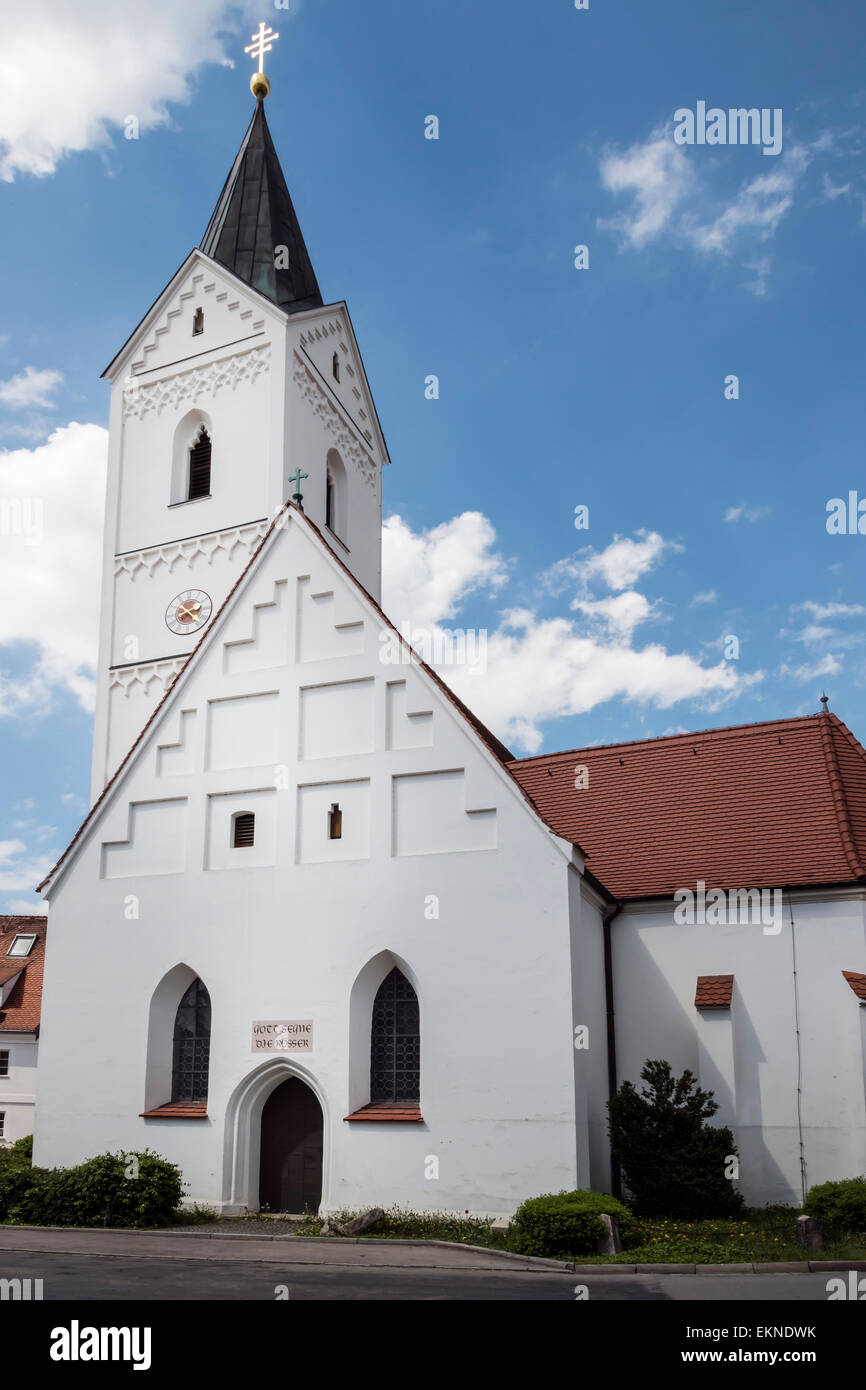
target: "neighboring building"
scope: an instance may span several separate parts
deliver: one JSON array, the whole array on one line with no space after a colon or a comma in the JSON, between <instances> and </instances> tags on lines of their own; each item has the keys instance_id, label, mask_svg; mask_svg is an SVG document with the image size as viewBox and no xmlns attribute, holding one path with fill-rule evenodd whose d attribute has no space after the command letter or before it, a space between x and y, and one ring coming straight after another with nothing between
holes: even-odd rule
<instances>
[{"instance_id":1,"label":"neighboring building","mask_svg":"<svg viewBox=\"0 0 866 1390\"><path fill-rule=\"evenodd\" d=\"M34 1132L37 1059L46 933L46 917L28 916L0 916L0 1146L6 1146Z\"/></svg>"},{"instance_id":2,"label":"neighboring building","mask_svg":"<svg viewBox=\"0 0 866 1390\"><path fill-rule=\"evenodd\" d=\"M190 1197L235 1213L246 1208L357 1207L376 1203L508 1215L526 1195L611 1182L605 1111L610 1086L656 1056L693 1069L716 1093L741 1145L741 1187L753 1201L797 1200L802 1185L866 1168L863 977L866 972L866 753L833 714L518 761L400 640L380 608L381 470L388 457L345 302L324 306L259 102L207 232L107 370L112 390L102 616L91 813L43 886L52 919L36 1132L37 1162L68 1165L99 1151L153 1148L182 1165ZM677 925L674 894L706 888L785 890L772 921L745 925Z\"/></svg>"}]
</instances>

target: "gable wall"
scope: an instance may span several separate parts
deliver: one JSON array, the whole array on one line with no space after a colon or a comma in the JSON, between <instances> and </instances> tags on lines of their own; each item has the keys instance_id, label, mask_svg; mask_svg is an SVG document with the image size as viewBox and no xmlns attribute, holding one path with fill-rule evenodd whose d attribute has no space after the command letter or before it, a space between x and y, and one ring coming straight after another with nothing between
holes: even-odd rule
<instances>
[{"instance_id":1,"label":"gable wall","mask_svg":"<svg viewBox=\"0 0 866 1390\"><path fill-rule=\"evenodd\" d=\"M150 734L147 743L52 894L53 943L46 982L37 1149L39 1163L68 1163L110 1147L155 1147L181 1164L197 1199L238 1200L227 1174L234 1139L222 1121L230 1098L258 1064L250 1039L253 1020L314 1019L314 1052L303 1060L327 1108L326 1206L400 1202L419 1208L509 1212L525 1195L588 1182L575 1134L572 1002L558 985L571 966L565 864L552 839L438 690L413 667L381 665L378 622L303 523L290 517ZM350 1125L342 1117L362 1102L369 1057L350 1042L350 998L361 969L384 950L404 962L417 985L421 1008L423 1126ZM211 1120L182 1125L138 1119L145 1104L148 1009L158 982L181 961L202 976L212 996ZM257 813L253 852L227 847L229 816L240 808ZM327 839L327 811L334 802L343 809L343 839ZM424 1177L429 1155L440 1158L440 1179Z\"/></svg>"},{"instance_id":2,"label":"gable wall","mask_svg":"<svg viewBox=\"0 0 866 1390\"><path fill-rule=\"evenodd\" d=\"M785 893L782 930L765 936L761 924L673 925L673 903L627 908L612 924L619 1077L640 1086L639 1073L647 1058L668 1060L678 1076L686 1067L698 1075L704 1088L714 1090L721 1108L715 1122L733 1127L741 1161L741 1189L750 1203L801 1201L797 1103L797 1060L790 897ZM840 972L866 969L866 909L855 893L815 893L793 894L802 1066L802 1118L809 1185L862 1173L866 1159L866 1085L862 1043L863 1009ZM731 1011L698 1011L694 1006L697 976L735 974Z\"/></svg>"}]
</instances>

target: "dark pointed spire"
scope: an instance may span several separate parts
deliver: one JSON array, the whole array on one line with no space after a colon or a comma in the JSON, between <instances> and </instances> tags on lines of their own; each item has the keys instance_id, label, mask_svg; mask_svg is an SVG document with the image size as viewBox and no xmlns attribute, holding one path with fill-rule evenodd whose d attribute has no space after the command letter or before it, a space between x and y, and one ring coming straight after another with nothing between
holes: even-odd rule
<instances>
[{"instance_id":1,"label":"dark pointed spire","mask_svg":"<svg viewBox=\"0 0 866 1390\"><path fill-rule=\"evenodd\" d=\"M289 313L322 306L322 298L264 113L263 99L257 98L256 109L200 245L201 250Z\"/></svg>"}]
</instances>

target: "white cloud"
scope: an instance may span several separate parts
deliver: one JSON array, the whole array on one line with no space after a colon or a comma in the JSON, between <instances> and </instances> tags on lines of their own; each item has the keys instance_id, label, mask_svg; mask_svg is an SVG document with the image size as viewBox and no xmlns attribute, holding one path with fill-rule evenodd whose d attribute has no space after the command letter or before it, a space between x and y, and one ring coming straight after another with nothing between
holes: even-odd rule
<instances>
[{"instance_id":1,"label":"white cloud","mask_svg":"<svg viewBox=\"0 0 866 1390\"><path fill-rule=\"evenodd\" d=\"M608 152L602 158L600 168L602 185L613 194L632 194L633 206L630 211L601 224L617 228L629 244L638 249L657 237L669 227L675 212L695 188L695 172L682 148L674 143L670 127L656 128L645 142L633 144L624 154Z\"/></svg>"},{"instance_id":2,"label":"white cloud","mask_svg":"<svg viewBox=\"0 0 866 1390\"><path fill-rule=\"evenodd\" d=\"M774 234L782 218L792 207L796 190L813 158L803 145L794 145L779 156L771 170L746 182L718 215L703 224L697 219L688 222L687 233L695 248L704 252L718 251L729 255L738 235L744 231L754 232L760 240L765 240Z\"/></svg>"},{"instance_id":3,"label":"white cloud","mask_svg":"<svg viewBox=\"0 0 866 1390\"><path fill-rule=\"evenodd\" d=\"M0 381L0 403L12 409L23 409L37 407L49 407L53 402L53 395L64 379L60 372L49 369L38 370L29 365L25 370L6 381Z\"/></svg>"},{"instance_id":4,"label":"white cloud","mask_svg":"<svg viewBox=\"0 0 866 1390\"><path fill-rule=\"evenodd\" d=\"M46 915L48 911L48 902L35 897L31 899L10 899L4 906L4 912L8 915Z\"/></svg>"},{"instance_id":5,"label":"white cloud","mask_svg":"<svg viewBox=\"0 0 866 1390\"><path fill-rule=\"evenodd\" d=\"M866 607L859 604L847 604L836 602L821 604L810 600L798 605L801 609L812 614L815 620L819 622L831 618L863 615L866 611Z\"/></svg>"},{"instance_id":6,"label":"white cloud","mask_svg":"<svg viewBox=\"0 0 866 1390\"><path fill-rule=\"evenodd\" d=\"M228 56L220 30L232 29L231 51L240 60L247 30L239 28L242 17L258 23L260 7L247 0L195 0L195 4L178 4L176 0L149 0L145 10L128 0L64 0L62 6L3 5L3 42L0 48L0 178L11 182L19 171L41 176L53 173L60 159L69 153L106 145L114 128L121 128L129 115L137 117L142 133L169 121L169 105L190 100L196 74L207 65L225 63ZM289 20L285 11L280 11L282 25Z\"/></svg>"},{"instance_id":7,"label":"white cloud","mask_svg":"<svg viewBox=\"0 0 866 1390\"><path fill-rule=\"evenodd\" d=\"M822 177L822 188L825 201L834 201L838 198L850 194L852 186L850 182L840 185L834 185L828 175L825 172Z\"/></svg>"},{"instance_id":8,"label":"white cloud","mask_svg":"<svg viewBox=\"0 0 866 1390\"><path fill-rule=\"evenodd\" d=\"M716 590L712 590L696 593L692 598L689 605L693 607L717 603L718 594Z\"/></svg>"},{"instance_id":9,"label":"white cloud","mask_svg":"<svg viewBox=\"0 0 866 1390\"><path fill-rule=\"evenodd\" d=\"M0 606L0 715L48 709L59 687L73 693L85 708L93 708L93 670L96 658L107 440L107 432L98 425L71 423L53 433L45 444L34 448L0 452L0 592L7 597ZM29 644L34 658L22 675L3 674L3 647L22 643Z\"/></svg>"},{"instance_id":10,"label":"white cloud","mask_svg":"<svg viewBox=\"0 0 866 1390\"><path fill-rule=\"evenodd\" d=\"M752 507L741 503L739 506L731 507L726 510L724 517L725 522L737 522L743 520L753 524L770 514L771 510L769 506Z\"/></svg>"},{"instance_id":11,"label":"white cloud","mask_svg":"<svg viewBox=\"0 0 866 1390\"><path fill-rule=\"evenodd\" d=\"M24 843L19 840L0 841L0 892L12 892L31 891L47 874L55 861L56 856L30 853ZM10 907L9 912L16 910Z\"/></svg>"},{"instance_id":12,"label":"white cloud","mask_svg":"<svg viewBox=\"0 0 866 1390\"><path fill-rule=\"evenodd\" d=\"M801 665L794 668L784 663L780 669L781 676L803 682L813 680L821 676L838 674L842 669L842 663L832 653L827 653L822 659L810 665Z\"/></svg>"},{"instance_id":13,"label":"white cloud","mask_svg":"<svg viewBox=\"0 0 866 1390\"><path fill-rule=\"evenodd\" d=\"M541 725L551 720L585 713L602 703L617 698L665 709L683 700L698 700L705 708L717 708L762 677L760 673L742 676L728 662L706 667L686 653L670 653L656 643L637 650L625 641L608 641L581 635L570 621L560 618L538 620L532 612L518 610L506 613L499 628L488 637L486 674L474 677L459 666L441 673L478 715L507 742L528 753L536 752L544 739Z\"/></svg>"},{"instance_id":14,"label":"white cloud","mask_svg":"<svg viewBox=\"0 0 866 1390\"><path fill-rule=\"evenodd\" d=\"M623 592L600 600L575 598L569 606L590 619L596 629L627 640L631 636L636 626L657 616L657 605L652 603L643 595L633 590Z\"/></svg>"},{"instance_id":15,"label":"white cloud","mask_svg":"<svg viewBox=\"0 0 866 1390\"><path fill-rule=\"evenodd\" d=\"M589 546L576 555L557 562L546 574L544 582L556 592L561 591L567 581L575 581L585 587L599 577L612 589L621 590L632 587L641 576L655 567L666 549L675 551L683 548L676 543L664 540L661 534L640 529L636 533L638 540L617 536L598 554Z\"/></svg>"},{"instance_id":16,"label":"white cloud","mask_svg":"<svg viewBox=\"0 0 866 1390\"><path fill-rule=\"evenodd\" d=\"M415 534L398 514L387 518L383 526L383 609L398 627L405 621L415 627L430 626L455 616L464 598L473 591L484 590L494 594L507 580L507 569L503 558L491 550L496 533L486 517L477 512L466 512L425 532Z\"/></svg>"},{"instance_id":17,"label":"white cloud","mask_svg":"<svg viewBox=\"0 0 866 1390\"><path fill-rule=\"evenodd\" d=\"M632 199L625 210L612 219L599 219L599 225L619 231L624 245L639 251L664 236L670 243L687 246L702 256L729 255L751 246L765 244L773 238L782 219L791 211L802 183L816 152L826 152L827 144L820 139L807 146L802 143L791 144L774 160L772 169L745 179L733 194L716 192L710 182L725 156L703 148L698 151L675 144L671 123L655 128L644 141L633 144L625 152L605 151L599 166L602 186L614 195ZM772 262L768 252L743 263L755 276L746 286L757 296L765 295Z\"/></svg>"},{"instance_id":18,"label":"white cloud","mask_svg":"<svg viewBox=\"0 0 866 1390\"><path fill-rule=\"evenodd\" d=\"M716 708L762 677L762 672L742 676L731 662L708 667L687 653L670 653L657 643L638 649L631 644L635 626L656 616L656 605L629 586L653 567L666 549L681 549L654 533L640 532L638 541L617 537L599 554L590 552L558 562L545 577L548 589L560 593L568 582L599 580L619 593L597 599L586 591L570 602L574 616L541 618L527 608L504 611L496 629L487 633L484 663L445 664L439 668L445 680L497 734L519 751L536 752L542 742L544 722L586 712L605 701L617 698L667 708L681 700L697 700L704 708ZM418 536L398 517L386 522L383 564L386 614L399 624L402 614L422 614L433 624L460 611L467 594L486 586L498 589L506 578L504 566L494 550L495 534L487 518L472 512ZM448 564L443 575L434 561L447 539Z\"/></svg>"}]
</instances>

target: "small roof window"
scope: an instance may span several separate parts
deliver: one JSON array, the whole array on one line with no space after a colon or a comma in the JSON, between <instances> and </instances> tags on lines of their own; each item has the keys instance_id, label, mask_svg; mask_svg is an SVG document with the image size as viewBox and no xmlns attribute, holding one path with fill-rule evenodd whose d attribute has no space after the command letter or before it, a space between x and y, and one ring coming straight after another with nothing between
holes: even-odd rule
<instances>
[{"instance_id":1,"label":"small roof window","mask_svg":"<svg viewBox=\"0 0 866 1390\"><path fill-rule=\"evenodd\" d=\"M28 956L37 938L36 934L17 934L7 952L7 958L12 957L24 957Z\"/></svg>"}]
</instances>

